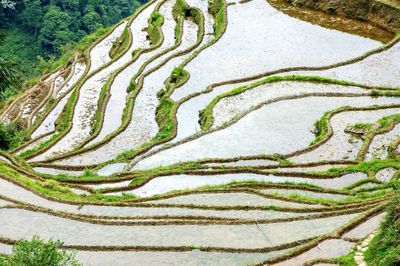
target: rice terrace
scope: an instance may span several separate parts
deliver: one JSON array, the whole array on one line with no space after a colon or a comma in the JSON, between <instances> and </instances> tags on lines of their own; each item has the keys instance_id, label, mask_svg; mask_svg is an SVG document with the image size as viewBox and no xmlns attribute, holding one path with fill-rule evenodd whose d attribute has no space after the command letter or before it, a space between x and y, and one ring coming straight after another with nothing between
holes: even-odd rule
<instances>
[{"instance_id":1,"label":"rice terrace","mask_svg":"<svg viewBox=\"0 0 400 266\"><path fill-rule=\"evenodd\" d=\"M0 249L0 265L65 265L49 263L37 264L22 260L12 263L21 241L53 241L63 254L73 254L76 261L66 265L380 265L400 265L400 0L149 0L130 10L130 15L71 44L70 52L39 60L65 60L40 72L34 81L26 82L9 95L3 95L0 105ZM1 0L0 29L13 23L13 13L23 5L16 1ZM3 67L0 55L0 88L13 81L13 72ZM19 139L15 142L6 129L12 126ZM33 34L45 36L42 28Z\"/></svg>"}]
</instances>

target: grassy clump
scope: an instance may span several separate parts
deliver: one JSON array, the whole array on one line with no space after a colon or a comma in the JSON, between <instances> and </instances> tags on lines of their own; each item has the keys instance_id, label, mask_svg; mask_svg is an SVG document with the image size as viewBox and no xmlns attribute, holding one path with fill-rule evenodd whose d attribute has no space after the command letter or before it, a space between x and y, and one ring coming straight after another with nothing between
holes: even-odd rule
<instances>
[{"instance_id":1,"label":"grassy clump","mask_svg":"<svg viewBox=\"0 0 400 266\"><path fill-rule=\"evenodd\" d=\"M400 265L400 190L396 190L396 194L387 210L387 215L385 220L381 226L380 231L373 239L370 244L368 249L364 254L364 256L369 265L389 266L393 266Z\"/></svg>"},{"instance_id":2,"label":"grassy clump","mask_svg":"<svg viewBox=\"0 0 400 266\"><path fill-rule=\"evenodd\" d=\"M116 42L114 42L111 50L110 51L110 57L113 58L121 52L125 50L129 44L130 37L129 36L129 32L128 28L125 28L123 32Z\"/></svg>"},{"instance_id":3,"label":"grassy clump","mask_svg":"<svg viewBox=\"0 0 400 266\"><path fill-rule=\"evenodd\" d=\"M176 104L173 100L169 99L170 98L163 97L160 101L160 103L156 111L156 120L158 124L159 128L159 131L155 138L155 139L159 140L163 140L173 135L174 127L174 122L173 118L174 114L174 108Z\"/></svg>"},{"instance_id":4,"label":"grassy clump","mask_svg":"<svg viewBox=\"0 0 400 266\"><path fill-rule=\"evenodd\" d=\"M179 16L183 16L186 17L186 15L190 13L190 9L191 9L189 5L187 4L185 0L176 0L175 4L173 8L173 15L175 19Z\"/></svg>"},{"instance_id":5,"label":"grassy clump","mask_svg":"<svg viewBox=\"0 0 400 266\"><path fill-rule=\"evenodd\" d=\"M175 67L172 72L168 81L165 85L165 89L169 92L172 87L176 88L180 86L182 84L186 82L189 77L189 73L180 66L179 67Z\"/></svg>"},{"instance_id":6,"label":"grassy clump","mask_svg":"<svg viewBox=\"0 0 400 266\"><path fill-rule=\"evenodd\" d=\"M160 29L164 22L164 19L162 15L158 12L153 12L148 21L149 24L147 32L148 32L148 37L152 45L154 45L160 42L162 38L162 33Z\"/></svg>"},{"instance_id":7,"label":"grassy clump","mask_svg":"<svg viewBox=\"0 0 400 266\"><path fill-rule=\"evenodd\" d=\"M20 240L13 248L13 253L9 256L0 256L0 265L5 266L15 266L19 265L30 266L48 265L55 266L76 266L81 265L75 258L75 254L70 254L63 250L58 250L62 247L62 242L50 240L46 242L42 240L35 235L32 240Z\"/></svg>"},{"instance_id":8,"label":"grassy clump","mask_svg":"<svg viewBox=\"0 0 400 266\"><path fill-rule=\"evenodd\" d=\"M209 2L209 13L213 16L215 20L214 27L214 34L217 38L222 35L223 32L225 28L225 16L226 2L223 0L213 0Z\"/></svg>"},{"instance_id":9,"label":"grassy clump","mask_svg":"<svg viewBox=\"0 0 400 266\"><path fill-rule=\"evenodd\" d=\"M340 265L351 266L357 266L357 264L354 259L355 254L355 250L354 250L349 253L343 256L339 257L335 259L335 262Z\"/></svg>"},{"instance_id":10,"label":"grassy clump","mask_svg":"<svg viewBox=\"0 0 400 266\"><path fill-rule=\"evenodd\" d=\"M114 58L122 52L129 46L130 40L130 36L128 28L125 28L123 32L119 38L114 42L111 49L109 53L110 57L110 58Z\"/></svg>"},{"instance_id":11,"label":"grassy clump","mask_svg":"<svg viewBox=\"0 0 400 266\"><path fill-rule=\"evenodd\" d=\"M314 123L314 127L315 127L314 131L315 137L311 143L309 144L312 145L318 143L325 138L328 128L328 126L329 120L332 114L331 110L327 112L325 112L323 116L318 120Z\"/></svg>"}]
</instances>

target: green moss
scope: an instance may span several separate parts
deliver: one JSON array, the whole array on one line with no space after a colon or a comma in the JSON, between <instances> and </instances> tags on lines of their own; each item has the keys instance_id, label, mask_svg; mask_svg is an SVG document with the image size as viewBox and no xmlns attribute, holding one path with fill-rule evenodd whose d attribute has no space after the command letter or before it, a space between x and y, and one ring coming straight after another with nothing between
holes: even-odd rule
<instances>
[{"instance_id":1,"label":"green moss","mask_svg":"<svg viewBox=\"0 0 400 266\"><path fill-rule=\"evenodd\" d=\"M107 100L107 95L109 95L109 88L110 88L113 77L110 77L107 81L103 86L100 92L98 103L96 110L95 118L94 119L91 133L92 135L96 135L100 132L102 123L103 123L103 114L104 114L103 110L103 106L106 104Z\"/></svg>"},{"instance_id":2,"label":"green moss","mask_svg":"<svg viewBox=\"0 0 400 266\"><path fill-rule=\"evenodd\" d=\"M186 15L190 13L190 11L191 7L187 4L185 0L176 0L173 10L173 15L175 19L179 17L180 16L186 17Z\"/></svg>"},{"instance_id":3,"label":"green moss","mask_svg":"<svg viewBox=\"0 0 400 266\"><path fill-rule=\"evenodd\" d=\"M314 144L318 143L324 139L325 139L328 129L329 120L332 115L335 112L333 111L327 111L329 112L325 112L321 118L314 123L314 128L315 126L314 132L315 136L313 140L311 141L310 145L314 145Z\"/></svg>"}]
</instances>

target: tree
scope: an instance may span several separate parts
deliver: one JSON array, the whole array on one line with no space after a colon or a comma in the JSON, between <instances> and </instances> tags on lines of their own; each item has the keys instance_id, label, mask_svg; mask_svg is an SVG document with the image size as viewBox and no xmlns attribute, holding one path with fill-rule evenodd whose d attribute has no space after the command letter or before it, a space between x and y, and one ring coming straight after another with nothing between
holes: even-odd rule
<instances>
[{"instance_id":1,"label":"tree","mask_svg":"<svg viewBox=\"0 0 400 266\"><path fill-rule=\"evenodd\" d=\"M19 76L19 72L18 67L14 64L1 57L0 58L0 98L4 100L4 93L11 88L14 88L18 86L20 81Z\"/></svg>"},{"instance_id":2,"label":"tree","mask_svg":"<svg viewBox=\"0 0 400 266\"><path fill-rule=\"evenodd\" d=\"M83 23L85 27L88 32L93 32L102 27L100 15L96 12L95 11L91 11L83 17Z\"/></svg>"},{"instance_id":3,"label":"tree","mask_svg":"<svg viewBox=\"0 0 400 266\"><path fill-rule=\"evenodd\" d=\"M22 12L20 16L21 19L24 25L28 28L34 31L34 36L36 36L37 32L37 30L41 27L43 14L43 10L41 6L41 1L39 0L24 0L23 2L25 7Z\"/></svg>"},{"instance_id":4,"label":"tree","mask_svg":"<svg viewBox=\"0 0 400 266\"><path fill-rule=\"evenodd\" d=\"M0 265L5 266L18 266L20 265L27 266L77 266L81 264L75 259L75 254L69 254L65 251L58 250L62 244L60 241L51 241L45 242L37 237L33 237L31 241L26 240L22 240L17 243L13 248L12 255L7 257L0 257Z\"/></svg>"},{"instance_id":5,"label":"tree","mask_svg":"<svg viewBox=\"0 0 400 266\"><path fill-rule=\"evenodd\" d=\"M71 23L71 17L66 13L60 10L60 8L56 6L51 6L45 15L43 19L43 23L42 27L40 31L40 41L43 46L51 51L55 52L59 52L60 48L70 42L74 42L74 34L70 31L69 27Z\"/></svg>"}]
</instances>

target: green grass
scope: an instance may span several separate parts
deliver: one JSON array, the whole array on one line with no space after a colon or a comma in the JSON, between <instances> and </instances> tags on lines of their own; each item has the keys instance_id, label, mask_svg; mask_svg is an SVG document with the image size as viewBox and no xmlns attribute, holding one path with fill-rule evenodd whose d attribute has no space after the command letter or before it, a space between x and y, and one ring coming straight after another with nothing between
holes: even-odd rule
<instances>
[{"instance_id":1,"label":"green grass","mask_svg":"<svg viewBox=\"0 0 400 266\"><path fill-rule=\"evenodd\" d=\"M156 111L156 120L159 127L159 131L155 138L155 139L160 140L162 140L170 138L174 133L174 111L176 104L172 99L167 98L163 97L160 101L159 105Z\"/></svg>"},{"instance_id":2,"label":"green grass","mask_svg":"<svg viewBox=\"0 0 400 266\"><path fill-rule=\"evenodd\" d=\"M41 74L37 66L39 62L36 55L40 54L39 43L38 39L36 38L30 33L22 30L18 27L13 27L6 32L5 37L0 47L0 56L4 55L9 60L16 63L24 74L25 76L30 77L34 77Z\"/></svg>"},{"instance_id":3,"label":"green grass","mask_svg":"<svg viewBox=\"0 0 400 266\"><path fill-rule=\"evenodd\" d=\"M148 30L147 30L150 41L152 45L159 43L162 38L162 33L160 29L164 22L164 18L163 17L160 13L155 11L156 12L153 12L149 19L148 24Z\"/></svg>"},{"instance_id":4,"label":"green grass","mask_svg":"<svg viewBox=\"0 0 400 266\"><path fill-rule=\"evenodd\" d=\"M368 265L385 266L395 266L400 264L400 190L397 190L397 195L393 198L391 203L387 210L387 215L383 223L380 228L380 232L374 237L370 244L368 249L364 254L365 259L368 263Z\"/></svg>"},{"instance_id":5,"label":"green grass","mask_svg":"<svg viewBox=\"0 0 400 266\"><path fill-rule=\"evenodd\" d=\"M335 262L340 265L347 266L357 266L357 264L354 259L355 254L355 250L352 250L351 252L345 255L334 259Z\"/></svg>"},{"instance_id":6,"label":"green grass","mask_svg":"<svg viewBox=\"0 0 400 266\"><path fill-rule=\"evenodd\" d=\"M214 17L215 20L214 25L214 34L217 38L218 37L222 35L224 31L226 26L225 19L226 14L225 13L226 5L227 5L225 1L223 0L213 0L209 2L209 10L210 14Z\"/></svg>"},{"instance_id":7,"label":"green grass","mask_svg":"<svg viewBox=\"0 0 400 266\"><path fill-rule=\"evenodd\" d=\"M100 132L102 123L103 123L103 115L104 113L102 108L105 103L106 99L109 94L109 89L111 85L114 74L107 80L107 81L103 86L100 92L98 103L96 110L96 112L91 132L91 135L96 135Z\"/></svg>"},{"instance_id":8,"label":"green grass","mask_svg":"<svg viewBox=\"0 0 400 266\"><path fill-rule=\"evenodd\" d=\"M59 241L52 241L54 240L45 241L35 236L30 240L20 240L13 246L13 250L11 255L5 256L0 256L0 265L5 266L14 266L18 265L31 266L47 265L56 266L77 266L81 265L75 258L75 254L66 251L61 249L63 243Z\"/></svg>"},{"instance_id":9,"label":"green grass","mask_svg":"<svg viewBox=\"0 0 400 266\"><path fill-rule=\"evenodd\" d=\"M189 14L191 9L189 5L187 4L185 0L176 0L173 10L173 15L175 19L179 17L177 16L181 16L186 17L186 14Z\"/></svg>"},{"instance_id":10,"label":"green grass","mask_svg":"<svg viewBox=\"0 0 400 266\"><path fill-rule=\"evenodd\" d=\"M22 128L18 125L15 123L11 123L7 124L2 122L0 122L0 149L8 151L18 147L23 141L28 139L28 135L27 130Z\"/></svg>"},{"instance_id":11,"label":"green grass","mask_svg":"<svg viewBox=\"0 0 400 266\"><path fill-rule=\"evenodd\" d=\"M118 54L122 53L129 46L130 42L130 38L129 29L127 28L125 28L123 32L119 38L114 42L110 51L109 54L111 58L115 58Z\"/></svg>"},{"instance_id":12,"label":"green grass","mask_svg":"<svg viewBox=\"0 0 400 266\"><path fill-rule=\"evenodd\" d=\"M370 172L375 173L382 169L392 167L398 169L400 168L400 158L392 158L394 159L380 160L374 160L362 162L358 163L359 164L340 168L333 168L327 171L329 173L338 175L346 173L360 172L368 174Z\"/></svg>"},{"instance_id":13,"label":"green grass","mask_svg":"<svg viewBox=\"0 0 400 266\"><path fill-rule=\"evenodd\" d=\"M46 180L42 181L34 180L26 176L21 174L0 162L0 173L5 176L24 186L26 186L43 195L47 196L51 198L73 202L116 202L129 199L133 199L136 197L133 195L117 196L108 196L100 194L80 195L74 193L67 187L55 180Z\"/></svg>"}]
</instances>

